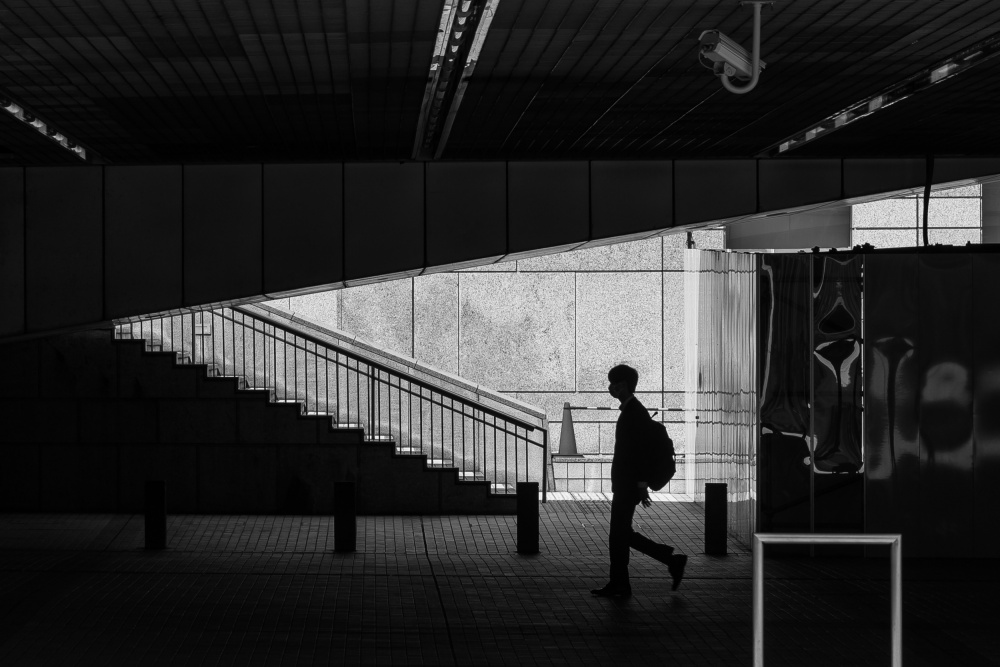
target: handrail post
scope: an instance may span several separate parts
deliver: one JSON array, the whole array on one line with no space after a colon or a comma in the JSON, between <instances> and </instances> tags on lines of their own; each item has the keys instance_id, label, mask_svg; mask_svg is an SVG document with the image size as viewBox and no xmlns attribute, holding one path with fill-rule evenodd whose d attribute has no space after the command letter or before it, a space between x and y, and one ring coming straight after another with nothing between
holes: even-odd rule
<instances>
[{"instance_id":1,"label":"handrail post","mask_svg":"<svg viewBox=\"0 0 1000 667\"><path fill-rule=\"evenodd\" d=\"M753 666L758 667L763 667L763 614L764 610L763 597L763 544L759 536L755 534L752 538L752 557L753 579L752 585L753 631L754 640L753 649Z\"/></svg>"},{"instance_id":2,"label":"handrail post","mask_svg":"<svg viewBox=\"0 0 1000 667\"><path fill-rule=\"evenodd\" d=\"M891 571L891 606L892 612L891 623L892 645L892 660L893 667L902 667L902 569L901 548L902 536L898 535L890 545Z\"/></svg>"},{"instance_id":3,"label":"handrail post","mask_svg":"<svg viewBox=\"0 0 1000 667\"><path fill-rule=\"evenodd\" d=\"M549 461L548 452L548 445L547 428L542 429L543 446L542 479L542 504L546 504L547 490L547 482Z\"/></svg>"}]
</instances>

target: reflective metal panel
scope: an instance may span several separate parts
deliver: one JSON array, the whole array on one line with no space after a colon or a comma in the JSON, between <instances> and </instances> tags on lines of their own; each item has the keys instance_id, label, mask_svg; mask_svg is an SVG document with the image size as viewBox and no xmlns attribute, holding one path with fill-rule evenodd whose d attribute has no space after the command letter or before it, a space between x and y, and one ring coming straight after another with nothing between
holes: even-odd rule
<instances>
[{"instance_id":1,"label":"reflective metal panel","mask_svg":"<svg viewBox=\"0 0 1000 667\"><path fill-rule=\"evenodd\" d=\"M977 254L974 258L973 295L975 310L973 317L973 351L975 360L974 381L974 490L973 529L975 538L972 555L995 557L1000 556L1000 532L996 530L998 508L1000 510L1000 345L997 340L1000 329L1000 309L995 306L1000 278L1000 254Z\"/></svg>"},{"instance_id":2,"label":"reflective metal panel","mask_svg":"<svg viewBox=\"0 0 1000 667\"><path fill-rule=\"evenodd\" d=\"M923 254L918 258L919 272L918 280L920 324L919 379L920 510L920 531L924 542L921 553L927 557L970 554L974 497L972 396L973 384L973 269L972 254Z\"/></svg>"},{"instance_id":3,"label":"reflective metal panel","mask_svg":"<svg viewBox=\"0 0 1000 667\"><path fill-rule=\"evenodd\" d=\"M760 295L760 483L761 503L760 508L761 530L808 530L810 523L810 495L808 434L810 430L809 409L809 255L762 255L759 281Z\"/></svg>"},{"instance_id":4,"label":"reflective metal panel","mask_svg":"<svg viewBox=\"0 0 1000 667\"><path fill-rule=\"evenodd\" d=\"M916 358L919 328L918 322L917 255L868 254L865 258L865 356L866 532L902 532L915 552L919 550L919 455L917 441L918 409L916 388L919 374Z\"/></svg>"},{"instance_id":5,"label":"reflective metal panel","mask_svg":"<svg viewBox=\"0 0 1000 667\"><path fill-rule=\"evenodd\" d=\"M816 441L814 462L816 471L822 473L856 473L863 469L861 438L861 324L861 256L843 256L815 255L813 278L813 359L815 410L813 415Z\"/></svg>"},{"instance_id":6,"label":"reflective metal panel","mask_svg":"<svg viewBox=\"0 0 1000 667\"><path fill-rule=\"evenodd\" d=\"M793 434L804 439L809 431L808 402L809 398L808 347L809 336L808 327L808 282L809 278L808 255L762 255L761 260L761 406L760 418L763 433Z\"/></svg>"}]
</instances>

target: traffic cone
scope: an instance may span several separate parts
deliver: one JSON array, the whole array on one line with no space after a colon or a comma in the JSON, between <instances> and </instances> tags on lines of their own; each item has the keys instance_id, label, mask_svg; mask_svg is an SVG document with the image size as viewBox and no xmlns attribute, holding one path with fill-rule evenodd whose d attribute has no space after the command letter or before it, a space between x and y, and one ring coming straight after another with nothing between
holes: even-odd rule
<instances>
[{"instance_id":1,"label":"traffic cone","mask_svg":"<svg viewBox=\"0 0 1000 667\"><path fill-rule=\"evenodd\" d=\"M576 444L572 414L569 401L564 403L561 431L560 435L559 456L578 456Z\"/></svg>"}]
</instances>

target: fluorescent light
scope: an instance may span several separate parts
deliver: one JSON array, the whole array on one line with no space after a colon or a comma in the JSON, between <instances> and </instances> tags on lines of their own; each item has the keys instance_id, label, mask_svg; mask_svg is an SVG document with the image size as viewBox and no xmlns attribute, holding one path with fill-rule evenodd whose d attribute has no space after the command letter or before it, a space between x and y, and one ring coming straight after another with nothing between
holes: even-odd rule
<instances>
[{"instance_id":1,"label":"fluorescent light","mask_svg":"<svg viewBox=\"0 0 1000 667\"><path fill-rule=\"evenodd\" d=\"M861 100L839 111L795 134L772 144L759 153L759 157L781 153L815 139L820 135L839 129L906 99L928 88L1000 55L1000 34L988 38L961 52L952 55L946 61L935 64L867 98Z\"/></svg>"},{"instance_id":2,"label":"fluorescent light","mask_svg":"<svg viewBox=\"0 0 1000 667\"><path fill-rule=\"evenodd\" d=\"M933 70L930 74L930 82L935 83L949 76L958 66L956 63L948 63Z\"/></svg>"},{"instance_id":3,"label":"fluorescent light","mask_svg":"<svg viewBox=\"0 0 1000 667\"><path fill-rule=\"evenodd\" d=\"M71 152L86 160L87 154L86 149L72 142L63 134L41 119L28 112L20 105L3 96L0 100L0 107L7 112Z\"/></svg>"}]
</instances>

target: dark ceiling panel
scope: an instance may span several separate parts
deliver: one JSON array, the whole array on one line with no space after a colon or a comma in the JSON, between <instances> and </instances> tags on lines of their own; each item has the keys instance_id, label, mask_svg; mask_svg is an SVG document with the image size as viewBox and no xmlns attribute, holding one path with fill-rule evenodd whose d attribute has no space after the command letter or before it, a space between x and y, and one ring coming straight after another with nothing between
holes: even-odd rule
<instances>
[{"instance_id":1,"label":"dark ceiling panel","mask_svg":"<svg viewBox=\"0 0 1000 667\"><path fill-rule=\"evenodd\" d=\"M1000 145L1000 126L996 123L997 103L1000 98L1000 56L978 66L975 78L956 76L858 121L827 136L791 151L790 155L803 156L842 155L873 156L922 156L928 153L942 155L977 155L996 154Z\"/></svg>"},{"instance_id":2,"label":"dark ceiling panel","mask_svg":"<svg viewBox=\"0 0 1000 667\"><path fill-rule=\"evenodd\" d=\"M0 0L0 90L103 159L111 163L324 160L397 160L411 157L443 0ZM817 122L999 32L1000 4L989 0L781 1L763 10L762 55L767 64L756 90L744 96L729 94L697 61L698 36L704 29L718 29L745 46L751 42L752 9L733 0L501 0L442 154L451 159L505 159L749 157ZM1000 154L1000 131L992 128L1000 103L994 83L999 66L988 62L852 126L793 151L803 155L876 155L932 151L953 154ZM76 157L9 116L0 121L0 164L74 164Z\"/></svg>"},{"instance_id":3,"label":"dark ceiling panel","mask_svg":"<svg viewBox=\"0 0 1000 667\"><path fill-rule=\"evenodd\" d=\"M697 38L703 29L718 28L744 45L750 42L750 10L731 2L641 3L574 3L560 0L542 3L502 3L497 21L504 28L492 31L477 72L482 74L470 87L461 125L452 135L447 156L478 155L497 152L506 157L587 157L752 155L776 140L990 35L996 28L997 6L979 0L965 3L830 1L778 4L764 11L762 53L768 65L756 90L745 96L730 95L696 62ZM593 11L551 68L539 63L527 78L509 67L509 52L526 42L551 40L544 31L552 26L537 18L569 4ZM515 60L523 64L524 57L518 49ZM503 31L519 32L515 40Z\"/></svg>"}]
</instances>

